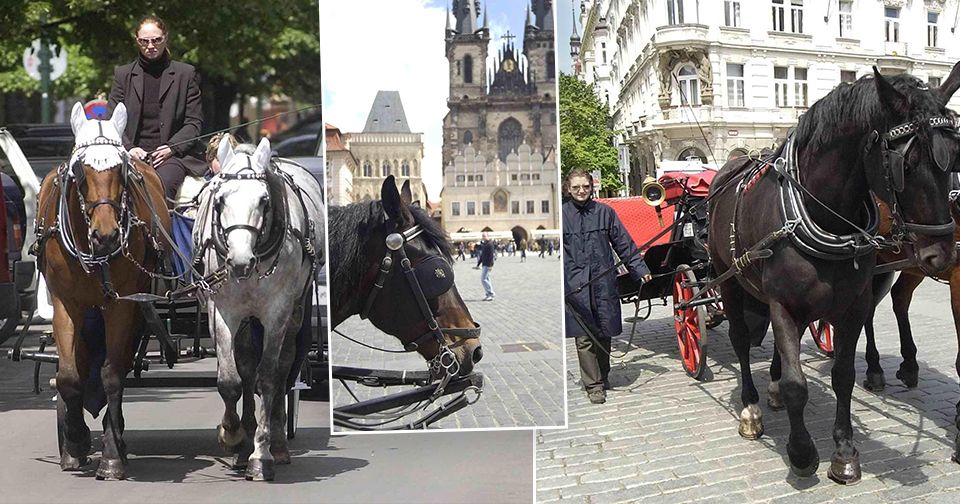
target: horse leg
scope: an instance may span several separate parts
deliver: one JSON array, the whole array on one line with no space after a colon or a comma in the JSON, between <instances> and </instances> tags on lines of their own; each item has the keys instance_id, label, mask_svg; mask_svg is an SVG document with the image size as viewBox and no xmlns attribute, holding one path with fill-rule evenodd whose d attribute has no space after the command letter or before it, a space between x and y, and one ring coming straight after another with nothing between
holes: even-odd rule
<instances>
[{"instance_id":1,"label":"horse leg","mask_svg":"<svg viewBox=\"0 0 960 504\"><path fill-rule=\"evenodd\" d=\"M256 358L257 352L253 343L252 325L248 325L238 333L235 342L235 360L242 384L242 409L241 426L245 435L243 440L239 445L235 455L234 464L234 469L245 469L254 449L253 436L257 429L255 391L257 372L257 363Z\"/></svg>"},{"instance_id":2,"label":"horse leg","mask_svg":"<svg viewBox=\"0 0 960 504\"><path fill-rule=\"evenodd\" d=\"M866 352L865 356L867 364L866 376L863 386L869 391L880 392L885 388L885 380L875 339L874 320L876 308L884 297L889 292L895 276L893 272L873 276L872 282L873 307L869 312L864 327L866 335Z\"/></svg>"},{"instance_id":3,"label":"horse leg","mask_svg":"<svg viewBox=\"0 0 960 504\"><path fill-rule=\"evenodd\" d=\"M918 384L919 366L916 359L917 349L912 333L908 314L914 291L921 284L925 277L921 275L916 275L904 273L900 277L892 289L891 294L893 302L893 308L898 324L902 361L896 375L908 388L915 388Z\"/></svg>"},{"instance_id":4,"label":"horse leg","mask_svg":"<svg viewBox=\"0 0 960 504\"><path fill-rule=\"evenodd\" d=\"M277 394L284 395L284 387L286 376L280 376L279 365L284 337L287 329L286 324L275 320L261 320L264 327L263 350L262 356L257 368L257 384L261 397L260 406L257 410L257 428L254 440L254 451L249 458L246 473L246 480L271 481L275 475L275 461L270 449L271 437L274 427L274 416L272 410L277 405Z\"/></svg>"},{"instance_id":5,"label":"horse leg","mask_svg":"<svg viewBox=\"0 0 960 504\"><path fill-rule=\"evenodd\" d=\"M779 382L782 376L782 363L778 352L775 346L770 368L770 382L768 386L768 406L774 411L779 411L784 409L784 404L780 395Z\"/></svg>"},{"instance_id":6,"label":"horse leg","mask_svg":"<svg viewBox=\"0 0 960 504\"><path fill-rule=\"evenodd\" d=\"M271 437L271 452L277 464L289 464L291 460L287 441L286 430L287 423L286 412L286 401L288 394L287 379L291 371L292 365L296 355L296 340L297 332L288 332L283 343L278 367L281 380L281 389L276 395L273 413Z\"/></svg>"},{"instance_id":7,"label":"horse leg","mask_svg":"<svg viewBox=\"0 0 960 504\"><path fill-rule=\"evenodd\" d=\"M750 296L734 281L728 281L721 285L721 293L730 326L729 333L729 338L738 358L741 370L741 401L743 406L738 431L741 436L747 439L758 439L763 433L762 412L758 405L759 395L754 383L751 372L749 351L751 346L751 336L746 319L745 308L746 298Z\"/></svg>"},{"instance_id":8,"label":"horse leg","mask_svg":"<svg viewBox=\"0 0 960 504\"><path fill-rule=\"evenodd\" d=\"M950 281L951 303L956 333L958 341L958 352L955 362L955 366L958 376L960 376L960 266L955 266L951 272ZM960 463L960 400L956 405L955 426L958 430L957 434L954 441L954 453L951 458L955 463Z\"/></svg>"},{"instance_id":9,"label":"horse leg","mask_svg":"<svg viewBox=\"0 0 960 504\"><path fill-rule=\"evenodd\" d=\"M227 454L235 454L246 436L241 427L241 422L236 410L236 406L241 397L242 391L241 377L237 370L235 346L236 331L239 325L236 321L227 320L217 307L215 300L211 299L208 301L209 329L214 338L218 363L217 374L217 385L218 391L224 403L225 410L221 421L217 428L218 434L217 438L220 446Z\"/></svg>"},{"instance_id":10,"label":"horse leg","mask_svg":"<svg viewBox=\"0 0 960 504\"><path fill-rule=\"evenodd\" d=\"M106 332L106 359L100 372L107 400L107 407L103 420L103 452L96 474L97 479L125 479L127 460L126 446L122 438L124 424L122 411L123 381L132 364L134 347L131 340L132 330L136 327L137 307L129 303L113 303L104 309L104 317Z\"/></svg>"},{"instance_id":11,"label":"horse leg","mask_svg":"<svg viewBox=\"0 0 960 504\"><path fill-rule=\"evenodd\" d=\"M60 441L60 466L63 471L77 470L90 462L88 456L91 450L91 432L85 423L83 411L83 395L84 385L89 369L87 349L77 330L83 325L83 310L78 305L65 303L57 296L52 296L54 311L53 325L59 360L56 376L56 387L58 395L57 408L58 429L62 434Z\"/></svg>"},{"instance_id":12,"label":"horse leg","mask_svg":"<svg viewBox=\"0 0 960 504\"><path fill-rule=\"evenodd\" d=\"M792 471L799 477L806 477L815 473L819 465L819 454L805 426L804 419L804 409L808 399L807 383L800 366L800 335L806 324L802 324L795 319L782 304L775 302L770 304L770 315L774 330L776 346L782 365L782 374L779 383L779 390L787 410L790 423L790 433L787 449Z\"/></svg>"},{"instance_id":13,"label":"horse leg","mask_svg":"<svg viewBox=\"0 0 960 504\"><path fill-rule=\"evenodd\" d=\"M850 411L851 399L856 377L855 360L857 343L864 321L871 310L870 299L860 295L840 320L835 324L836 330L834 362L831 372L832 387L837 399L836 415L833 433L836 449L832 457L828 477L839 484L853 484L860 481L861 473L859 454L854 445Z\"/></svg>"}]
</instances>

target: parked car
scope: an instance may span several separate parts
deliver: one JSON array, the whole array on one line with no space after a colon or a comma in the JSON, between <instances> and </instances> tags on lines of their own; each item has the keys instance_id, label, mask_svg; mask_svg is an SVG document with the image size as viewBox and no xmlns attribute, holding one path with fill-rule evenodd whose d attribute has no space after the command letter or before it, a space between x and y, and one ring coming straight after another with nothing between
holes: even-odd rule
<instances>
[{"instance_id":1,"label":"parked car","mask_svg":"<svg viewBox=\"0 0 960 504\"><path fill-rule=\"evenodd\" d=\"M74 134L70 125L65 123L57 123L53 124L12 124L5 127L19 146L37 177L40 181L50 171L69 158L74 145Z\"/></svg>"},{"instance_id":2,"label":"parked car","mask_svg":"<svg viewBox=\"0 0 960 504\"><path fill-rule=\"evenodd\" d=\"M303 135L316 135L322 133L324 124L320 113L314 113L304 117L287 129L281 132L276 134L271 137L271 143L279 143L291 138Z\"/></svg>"}]
</instances>

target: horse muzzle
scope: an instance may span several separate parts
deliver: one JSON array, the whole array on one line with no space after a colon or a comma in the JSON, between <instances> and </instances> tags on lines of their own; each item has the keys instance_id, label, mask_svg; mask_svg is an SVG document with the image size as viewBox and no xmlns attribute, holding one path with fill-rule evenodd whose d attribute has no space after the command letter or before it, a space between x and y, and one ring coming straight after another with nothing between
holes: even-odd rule
<instances>
[{"instance_id":1,"label":"horse muzzle","mask_svg":"<svg viewBox=\"0 0 960 504\"><path fill-rule=\"evenodd\" d=\"M255 270L256 264L256 258L252 257L245 259L235 258L229 255L226 259L226 264L232 276L237 280L241 280L249 278Z\"/></svg>"},{"instance_id":2,"label":"horse muzzle","mask_svg":"<svg viewBox=\"0 0 960 504\"><path fill-rule=\"evenodd\" d=\"M103 233L97 230L93 230L90 234L90 245L95 255L100 256L107 256L113 254L120 246L120 229L114 228L111 232Z\"/></svg>"}]
</instances>

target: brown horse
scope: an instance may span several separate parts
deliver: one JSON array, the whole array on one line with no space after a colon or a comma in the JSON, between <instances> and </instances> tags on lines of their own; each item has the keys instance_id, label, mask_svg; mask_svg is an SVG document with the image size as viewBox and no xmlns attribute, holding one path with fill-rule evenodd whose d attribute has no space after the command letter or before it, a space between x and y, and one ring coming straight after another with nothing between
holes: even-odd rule
<instances>
[{"instance_id":1,"label":"brown horse","mask_svg":"<svg viewBox=\"0 0 960 504\"><path fill-rule=\"evenodd\" d=\"M120 139L126 122L126 109L118 104L110 121L87 120L79 102L73 108L71 121L76 140L70 163L44 179L38 199L37 225L40 268L46 279L54 309L53 329L59 357L56 385L59 396L57 408L62 470L76 470L88 463L91 446L90 431L83 418L84 406L96 416L106 402L107 410L103 420L103 452L96 474L98 479L124 479L126 464L126 448L122 438L124 423L122 412L123 380L132 367L136 336L141 334L143 320L136 304L115 298L147 290L151 284L148 272L154 267L162 251L157 226L163 226L169 234L170 222L161 181L152 168L142 162L129 158ZM89 321L91 309L100 310L105 324L105 342L92 341L91 331L84 331L85 316ZM97 368L101 358L93 349L103 346L105 350L101 367ZM102 382L102 391L97 385L97 372Z\"/></svg>"}]
</instances>

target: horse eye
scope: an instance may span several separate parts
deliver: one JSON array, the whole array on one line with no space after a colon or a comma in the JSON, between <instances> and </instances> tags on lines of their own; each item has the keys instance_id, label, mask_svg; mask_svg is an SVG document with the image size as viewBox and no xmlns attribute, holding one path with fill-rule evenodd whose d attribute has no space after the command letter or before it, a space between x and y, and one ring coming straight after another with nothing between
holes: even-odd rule
<instances>
[{"instance_id":1,"label":"horse eye","mask_svg":"<svg viewBox=\"0 0 960 504\"><path fill-rule=\"evenodd\" d=\"M269 195L265 195L260 197L260 205L263 206L269 206L270 200Z\"/></svg>"}]
</instances>

